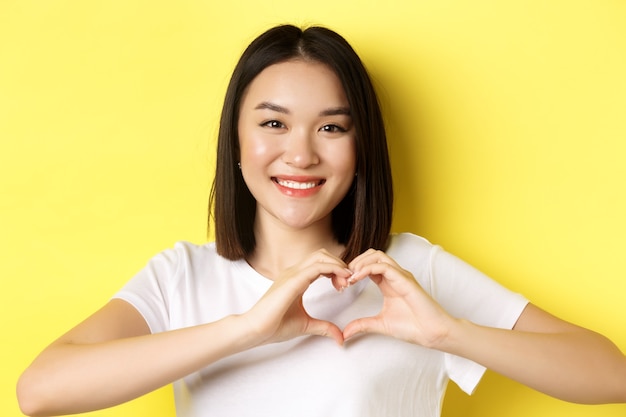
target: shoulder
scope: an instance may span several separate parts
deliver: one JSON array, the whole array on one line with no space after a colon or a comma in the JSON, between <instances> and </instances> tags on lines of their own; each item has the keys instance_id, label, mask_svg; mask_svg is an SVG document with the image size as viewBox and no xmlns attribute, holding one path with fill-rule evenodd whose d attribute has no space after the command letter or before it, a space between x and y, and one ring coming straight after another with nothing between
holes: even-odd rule
<instances>
[{"instance_id":1,"label":"shoulder","mask_svg":"<svg viewBox=\"0 0 626 417\"><path fill-rule=\"evenodd\" d=\"M424 257L428 258L433 250L439 247L429 242L426 238L410 233L399 233L390 235L389 244L386 253L400 263L400 260L406 257L412 258L419 257Z\"/></svg>"},{"instance_id":2,"label":"shoulder","mask_svg":"<svg viewBox=\"0 0 626 417\"><path fill-rule=\"evenodd\" d=\"M157 254L148 262L147 269L168 278L168 280L176 280L183 276L193 276L196 272L205 270L210 267L211 269L222 267L227 268L231 262L218 255L215 246L214 242L210 242L202 244L198 244L186 241L179 241L169 248L164 250Z\"/></svg>"},{"instance_id":3,"label":"shoulder","mask_svg":"<svg viewBox=\"0 0 626 417\"><path fill-rule=\"evenodd\" d=\"M164 250L167 251L173 251L180 254L184 254L188 256L205 256L209 255L210 256L214 254L216 255L215 242L209 242L201 244L189 242L190 241L177 241L172 248Z\"/></svg>"},{"instance_id":4,"label":"shoulder","mask_svg":"<svg viewBox=\"0 0 626 417\"><path fill-rule=\"evenodd\" d=\"M193 243L188 241L180 241L175 243L173 247L164 251L163 253L185 258L192 259L198 258L201 259L218 257L214 242L209 242L202 244Z\"/></svg>"},{"instance_id":5,"label":"shoulder","mask_svg":"<svg viewBox=\"0 0 626 417\"><path fill-rule=\"evenodd\" d=\"M424 238L420 236L410 233L399 233L390 235L389 244L386 253L393 259L403 268L411 272L415 278L426 291L430 293L432 270L431 265L433 257L439 246L434 245Z\"/></svg>"},{"instance_id":6,"label":"shoulder","mask_svg":"<svg viewBox=\"0 0 626 417\"><path fill-rule=\"evenodd\" d=\"M178 241L173 247L162 252L158 255L166 258L178 267L188 270L199 269L203 269L209 266L212 268L221 267L227 268L231 266L233 262L220 256L217 252L215 242L210 242L199 244L186 241Z\"/></svg>"}]
</instances>

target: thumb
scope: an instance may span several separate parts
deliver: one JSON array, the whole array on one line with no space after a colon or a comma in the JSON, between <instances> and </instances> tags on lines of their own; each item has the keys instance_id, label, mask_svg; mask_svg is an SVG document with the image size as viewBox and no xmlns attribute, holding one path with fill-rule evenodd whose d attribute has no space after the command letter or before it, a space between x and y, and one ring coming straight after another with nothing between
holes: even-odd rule
<instances>
[{"instance_id":1,"label":"thumb","mask_svg":"<svg viewBox=\"0 0 626 417\"><path fill-rule=\"evenodd\" d=\"M305 334L323 336L328 337L334 340L338 345L342 346L344 341L344 337L342 331L334 324L330 322L312 318L310 318L305 331L304 332Z\"/></svg>"},{"instance_id":2,"label":"thumb","mask_svg":"<svg viewBox=\"0 0 626 417\"><path fill-rule=\"evenodd\" d=\"M343 337L344 341L348 340L356 335L364 333L383 333L380 323L375 317L365 317L354 320L346 325L343 331Z\"/></svg>"}]
</instances>

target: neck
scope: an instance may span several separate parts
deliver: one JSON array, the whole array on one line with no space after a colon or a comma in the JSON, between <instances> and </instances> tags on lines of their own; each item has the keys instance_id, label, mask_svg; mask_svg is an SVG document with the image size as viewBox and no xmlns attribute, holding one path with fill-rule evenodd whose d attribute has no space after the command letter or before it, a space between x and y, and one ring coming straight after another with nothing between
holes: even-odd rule
<instances>
[{"instance_id":1,"label":"neck","mask_svg":"<svg viewBox=\"0 0 626 417\"><path fill-rule=\"evenodd\" d=\"M284 270L296 264L317 250L325 249L335 256L340 257L345 247L337 242L332 231L330 215L326 219L302 229L290 228L278 222L270 224L258 221L255 222L255 234L256 244L254 252L247 259L248 263L258 272L268 278L273 280Z\"/></svg>"}]
</instances>

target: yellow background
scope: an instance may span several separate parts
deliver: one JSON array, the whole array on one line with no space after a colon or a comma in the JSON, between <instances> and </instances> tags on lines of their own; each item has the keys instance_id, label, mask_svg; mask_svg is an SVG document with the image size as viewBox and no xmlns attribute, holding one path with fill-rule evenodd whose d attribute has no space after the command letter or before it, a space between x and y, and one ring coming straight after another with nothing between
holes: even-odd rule
<instances>
[{"instance_id":1,"label":"yellow background","mask_svg":"<svg viewBox=\"0 0 626 417\"><path fill-rule=\"evenodd\" d=\"M0 4L0 294L0 416L20 416L13 390L19 373L45 345L102 304L154 254L180 240L205 241L206 204L213 163L218 114L229 74L244 46L261 31L276 23L323 24L342 32L362 56L379 89L389 128L397 196L396 231L412 231L438 243L555 314L605 333L626 351L626 214L626 24L626 2L615 0L502 1L498 0L322 0L314 2L236 0L219 2L185 0L173 2L129 0L91 1L3 0ZM467 397L452 385L445 403L444 416L624 416L626 405L580 406L551 399L489 372L474 397ZM96 416L174 416L169 387L128 404L92 414Z\"/></svg>"}]
</instances>

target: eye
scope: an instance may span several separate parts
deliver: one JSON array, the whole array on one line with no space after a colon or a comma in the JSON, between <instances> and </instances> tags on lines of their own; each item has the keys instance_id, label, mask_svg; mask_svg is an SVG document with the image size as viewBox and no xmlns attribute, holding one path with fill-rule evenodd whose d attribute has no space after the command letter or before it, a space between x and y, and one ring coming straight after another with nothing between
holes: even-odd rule
<instances>
[{"instance_id":1,"label":"eye","mask_svg":"<svg viewBox=\"0 0 626 417\"><path fill-rule=\"evenodd\" d=\"M264 122L260 125L266 127L278 129L286 127L285 126L282 122L275 120L271 120Z\"/></svg>"},{"instance_id":2,"label":"eye","mask_svg":"<svg viewBox=\"0 0 626 417\"><path fill-rule=\"evenodd\" d=\"M321 127L320 131L331 133L342 133L346 132L346 129L342 127L335 124L328 124Z\"/></svg>"}]
</instances>

